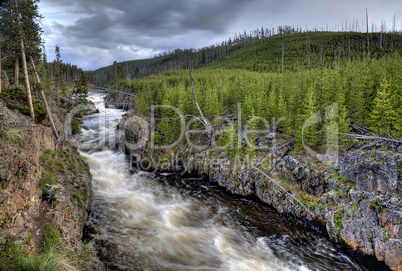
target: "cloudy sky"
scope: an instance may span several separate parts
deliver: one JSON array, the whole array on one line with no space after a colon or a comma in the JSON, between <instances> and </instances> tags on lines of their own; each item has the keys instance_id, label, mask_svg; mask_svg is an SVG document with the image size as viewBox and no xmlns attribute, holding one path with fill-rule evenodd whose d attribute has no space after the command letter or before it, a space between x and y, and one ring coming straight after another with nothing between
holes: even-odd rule
<instances>
[{"instance_id":1,"label":"cloudy sky","mask_svg":"<svg viewBox=\"0 0 402 271\"><path fill-rule=\"evenodd\" d=\"M87 71L112 64L114 60L121 61L151 57L156 54L178 48L198 48L222 42L238 33L262 27L276 27L280 25L292 25L310 29L339 30L342 24L351 24L356 18L360 26L365 19L365 9L368 8L370 24L376 24L379 31L383 19L388 29L392 28L394 15L397 29L402 29L402 0L251 0L104 0L41 0L39 5L41 14L45 17L42 21L47 52L49 60L53 60L55 44L59 44L63 61L78 65Z\"/></svg>"}]
</instances>

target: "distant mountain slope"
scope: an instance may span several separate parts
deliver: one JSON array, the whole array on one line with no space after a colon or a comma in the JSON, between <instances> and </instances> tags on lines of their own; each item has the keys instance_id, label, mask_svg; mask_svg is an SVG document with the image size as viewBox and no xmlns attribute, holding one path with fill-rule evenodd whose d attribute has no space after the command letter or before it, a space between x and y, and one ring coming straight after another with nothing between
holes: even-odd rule
<instances>
[{"instance_id":1,"label":"distant mountain slope","mask_svg":"<svg viewBox=\"0 0 402 271\"><path fill-rule=\"evenodd\" d=\"M367 34L354 32L302 32L298 33L291 30L272 36L264 36L257 32L253 35L240 35L223 42L219 45L214 45L197 50L193 49L180 49L148 59L128 61L114 64L88 73L93 83L102 86L109 85L121 79L132 79L161 73L170 70L186 69L189 65L194 68L204 67L211 68L242 69L262 72L295 71L316 68L320 66L329 67L335 67L354 61L364 62L368 60L370 53L370 58L380 58L386 55L390 55L402 50L402 33L369 33L369 47L367 43Z\"/></svg>"}]
</instances>

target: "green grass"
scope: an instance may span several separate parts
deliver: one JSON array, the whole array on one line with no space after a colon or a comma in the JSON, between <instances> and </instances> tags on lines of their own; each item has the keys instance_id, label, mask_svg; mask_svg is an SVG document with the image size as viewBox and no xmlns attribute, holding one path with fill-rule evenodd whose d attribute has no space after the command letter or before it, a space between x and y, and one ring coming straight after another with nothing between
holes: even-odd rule
<instances>
[{"instance_id":1,"label":"green grass","mask_svg":"<svg viewBox=\"0 0 402 271\"><path fill-rule=\"evenodd\" d=\"M20 261L29 255L29 250L26 248L21 245L23 244L17 243L15 242L15 238L11 236L9 236L6 241L4 245L4 250L3 248L0 252L0 261L7 265L8 264L16 263Z\"/></svg>"},{"instance_id":2,"label":"green grass","mask_svg":"<svg viewBox=\"0 0 402 271\"><path fill-rule=\"evenodd\" d=\"M5 134L6 138L8 142L15 145L18 144L18 143L21 138L21 133L20 129L16 128L12 128L8 130L7 130Z\"/></svg>"},{"instance_id":3,"label":"green grass","mask_svg":"<svg viewBox=\"0 0 402 271\"><path fill-rule=\"evenodd\" d=\"M40 270L41 271L72 270L70 271L77 270L74 266L68 259L68 258L63 255L52 251L42 254L37 257L28 257L21 259L21 261L17 263L15 267L17 270L36 271Z\"/></svg>"},{"instance_id":4,"label":"green grass","mask_svg":"<svg viewBox=\"0 0 402 271\"><path fill-rule=\"evenodd\" d=\"M334 188L333 191L335 195L335 196L339 197L341 195L341 191L337 188Z\"/></svg>"},{"instance_id":5,"label":"green grass","mask_svg":"<svg viewBox=\"0 0 402 271\"><path fill-rule=\"evenodd\" d=\"M69 258L63 254L62 247L62 242L60 234L53 223L46 226L46 230L43 239L42 244L43 252L36 256L32 251L19 242L19 238L14 236L8 236L5 242L0 242L0 270L22 270L35 271L39 270L43 271L64 270L77 270L74 266ZM35 237L35 232L29 232L27 240L28 245ZM84 260L88 258L89 252L85 249L82 256Z\"/></svg>"},{"instance_id":6,"label":"green grass","mask_svg":"<svg viewBox=\"0 0 402 271\"><path fill-rule=\"evenodd\" d=\"M28 234L27 243L30 243L35 237L35 233L33 232L31 232Z\"/></svg>"},{"instance_id":7,"label":"green grass","mask_svg":"<svg viewBox=\"0 0 402 271\"><path fill-rule=\"evenodd\" d=\"M36 191L40 199L42 199L43 195L43 189L39 188L37 188Z\"/></svg>"},{"instance_id":8,"label":"green grass","mask_svg":"<svg viewBox=\"0 0 402 271\"><path fill-rule=\"evenodd\" d=\"M330 174L328 178L332 179L336 179L340 181L341 183L348 184L354 184L354 183L350 178L346 176L342 176L336 173Z\"/></svg>"},{"instance_id":9,"label":"green grass","mask_svg":"<svg viewBox=\"0 0 402 271\"><path fill-rule=\"evenodd\" d=\"M20 244L11 243L13 244L8 244L5 251L0 252L0 270L8 271L9 270L42 271L73 271L78 270L74 265L70 259L62 254L58 253L54 251L50 251L43 253L38 256L34 256L29 254L29 250L25 248Z\"/></svg>"},{"instance_id":10,"label":"green grass","mask_svg":"<svg viewBox=\"0 0 402 271\"><path fill-rule=\"evenodd\" d=\"M343 211L340 211L336 213L334 217L335 227L335 231L336 229L337 233L340 233L342 231L343 227L342 223Z\"/></svg>"},{"instance_id":11,"label":"green grass","mask_svg":"<svg viewBox=\"0 0 402 271\"><path fill-rule=\"evenodd\" d=\"M59 232L56 228L54 224L54 223L47 225L46 228L42 242L42 245L44 252L57 251L61 250L62 246L62 241L61 236Z\"/></svg>"},{"instance_id":12,"label":"green grass","mask_svg":"<svg viewBox=\"0 0 402 271\"><path fill-rule=\"evenodd\" d=\"M324 208L324 205L325 204L321 203L318 205L318 208L321 212Z\"/></svg>"}]
</instances>

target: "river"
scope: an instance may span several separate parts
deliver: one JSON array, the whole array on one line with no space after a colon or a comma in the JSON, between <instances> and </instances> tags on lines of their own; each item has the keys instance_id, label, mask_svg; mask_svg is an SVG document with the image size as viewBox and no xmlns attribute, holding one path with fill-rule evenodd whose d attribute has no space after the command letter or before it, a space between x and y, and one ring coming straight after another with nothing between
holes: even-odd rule
<instances>
[{"instance_id":1,"label":"river","mask_svg":"<svg viewBox=\"0 0 402 271\"><path fill-rule=\"evenodd\" d=\"M81 154L89 165L93 178L93 187L95 198L93 211L88 222L99 251L100 256L108 270L242 270L368 270L373 269L361 265L357 259L348 255L316 230L304 226L296 220L283 217L269 207L259 204L252 200L228 195L215 186L207 183L198 183L187 187L184 180L175 178L178 185L171 185L173 176L165 176L142 172L135 174L130 173L127 156L113 148L116 140L116 126L124 112L116 109L105 109L103 102L105 94L97 93L90 93L90 99L96 103L101 113L85 117L80 138L80 148Z\"/></svg>"}]
</instances>

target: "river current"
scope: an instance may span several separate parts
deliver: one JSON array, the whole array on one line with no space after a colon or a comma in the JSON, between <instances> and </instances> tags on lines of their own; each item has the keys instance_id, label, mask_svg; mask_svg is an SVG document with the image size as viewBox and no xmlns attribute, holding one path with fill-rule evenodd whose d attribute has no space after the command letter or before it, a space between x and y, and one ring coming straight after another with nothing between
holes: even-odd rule
<instances>
[{"instance_id":1,"label":"river current","mask_svg":"<svg viewBox=\"0 0 402 271\"><path fill-rule=\"evenodd\" d=\"M305 227L295 220L283 217L269 207L248 199L231 196L215 186L207 183L198 183L189 187L182 184L191 181L177 179L177 183L183 185L170 185L171 181L165 181L176 177L140 172L131 174L126 155L114 147L119 137L116 127L125 111L114 109L106 109L103 103L104 93L90 93L90 99L100 108L100 113L85 117L79 142L81 154L89 165L93 179L93 187L95 198L94 207L88 223L99 252L100 257L108 270L237 270L241 271L272 270L368 270L372 268L363 265L356 259L348 255L316 230Z\"/></svg>"}]
</instances>

